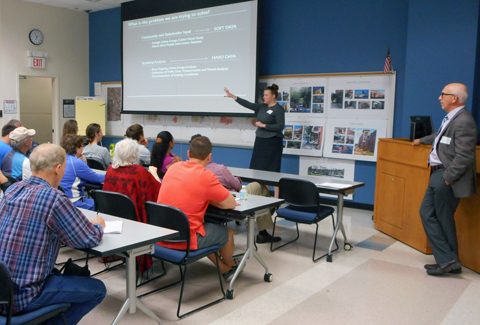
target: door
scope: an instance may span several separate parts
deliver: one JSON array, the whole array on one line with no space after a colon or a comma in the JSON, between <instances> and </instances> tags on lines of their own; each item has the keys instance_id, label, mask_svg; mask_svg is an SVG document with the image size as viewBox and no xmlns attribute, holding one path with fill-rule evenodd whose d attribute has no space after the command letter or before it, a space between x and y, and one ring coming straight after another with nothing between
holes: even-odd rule
<instances>
[{"instance_id":1,"label":"door","mask_svg":"<svg viewBox=\"0 0 480 325\"><path fill-rule=\"evenodd\" d=\"M19 105L20 119L23 125L30 129L35 129L36 133L34 137L34 141L43 144L41 143L53 142L52 129L52 111L53 107L52 86L53 78L45 77L20 76L19 89Z\"/></svg>"}]
</instances>

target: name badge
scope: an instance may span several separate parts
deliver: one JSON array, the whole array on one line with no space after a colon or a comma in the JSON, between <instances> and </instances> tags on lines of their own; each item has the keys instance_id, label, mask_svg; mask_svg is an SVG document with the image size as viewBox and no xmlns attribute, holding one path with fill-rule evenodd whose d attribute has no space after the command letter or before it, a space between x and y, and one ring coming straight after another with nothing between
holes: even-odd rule
<instances>
[{"instance_id":1,"label":"name badge","mask_svg":"<svg viewBox=\"0 0 480 325\"><path fill-rule=\"evenodd\" d=\"M440 141L440 143L441 143L445 144L450 145L451 142L451 138L449 137L443 136Z\"/></svg>"},{"instance_id":2,"label":"name badge","mask_svg":"<svg viewBox=\"0 0 480 325\"><path fill-rule=\"evenodd\" d=\"M268 114L272 114L274 112L272 110L268 110L267 112Z\"/></svg>"}]
</instances>

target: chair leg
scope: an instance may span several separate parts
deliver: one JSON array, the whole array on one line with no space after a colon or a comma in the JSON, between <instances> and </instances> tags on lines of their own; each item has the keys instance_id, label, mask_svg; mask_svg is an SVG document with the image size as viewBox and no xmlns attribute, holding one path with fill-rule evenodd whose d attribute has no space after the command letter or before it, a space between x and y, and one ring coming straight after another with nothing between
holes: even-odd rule
<instances>
[{"instance_id":1,"label":"chair leg","mask_svg":"<svg viewBox=\"0 0 480 325\"><path fill-rule=\"evenodd\" d=\"M183 282L184 280L184 274L181 266L179 266L180 270L180 274L181 276L180 280L157 289L151 291L138 296L138 298L141 298L151 294L163 291L175 286Z\"/></svg>"},{"instance_id":2,"label":"chair leg","mask_svg":"<svg viewBox=\"0 0 480 325\"><path fill-rule=\"evenodd\" d=\"M68 323L64 312L63 312L59 315L61 315L62 321L64 325L68 325Z\"/></svg>"},{"instance_id":3,"label":"chair leg","mask_svg":"<svg viewBox=\"0 0 480 325\"><path fill-rule=\"evenodd\" d=\"M202 310L219 303L225 300L225 292L223 287L222 276L220 270L218 256L217 251L215 254L216 259L217 271L219 278L222 295L222 298L216 300L191 311L182 315L180 315L180 311L183 294L184 284L186 276L186 265L185 268L185 274L184 279L182 283L182 285L179 302L177 313L177 318L182 319L194 313Z\"/></svg>"},{"instance_id":4,"label":"chair leg","mask_svg":"<svg viewBox=\"0 0 480 325\"><path fill-rule=\"evenodd\" d=\"M298 240L299 238L299 232L298 223L296 223L296 227L297 237L293 240L277 247L275 248L273 248L273 242L271 242L270 249L272 252L280 248L290 244ZM272 232L272 237L274 237L275 233L276 223L278 215L277 217L276 215Z\"/></svg>"},{"instance_id":5,"label":"chair leg","mask_svg":"<svg viewBox=\"0 0 480 325\"><path fill-rule=\"evenodd\" d=\"M316 248L318 233L318 223L316 223L316 230L314 243L312 260L314 261L312 262L316 262L322 258L328 255L328 252L321 256L317 258L315 258ZM332 249L332 253L336 251L339 248L336 237L335 240L336 247L333 251ZM334 216L332 213L331 217L332 216L333 229L335 230L335 225ZM327 260L328 262L328 257Z\"/></svg>"}]
</instances>

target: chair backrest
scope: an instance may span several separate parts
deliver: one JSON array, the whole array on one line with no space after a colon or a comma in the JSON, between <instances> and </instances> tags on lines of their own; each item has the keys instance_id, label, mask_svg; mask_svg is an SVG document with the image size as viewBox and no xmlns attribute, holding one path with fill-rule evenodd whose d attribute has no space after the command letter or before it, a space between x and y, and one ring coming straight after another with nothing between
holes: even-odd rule
<instances>
[{"instance_id":1,"label":"chair backrest","mask_svg":"<svg viewBox=\"0 0 480 325\"><path fill-rule=\"evenodd\" d=\"M92 169L105 170L103 164L98 161L94 159L88 159L87 157L87 165Z\"/></svg>"},{"instance_id":2,"label":"chair backrest","mask_svg":"<svg viewBox=\"0 0 480 325\"><path fill-rule=\"evenodd\" d=\"M96 190L94 196L95 205L96 211L114 216L123 218L135 221L137 221L137 217L135 205L133 201L129 197L125 195L120 193L101 190Z\"/></svg>"},{"instance_id":3,"label":"chair backrest","mask_svg":"<svg viewBox=\"0 0 480 325\"><path fill-rule=\"evenodd\" d=\"M320 202L319 197L318 190L315 184L309 181L290 178L282 178L279 182L279 197L285 200L287 204L295 206L301 206L308 207L319 206Z\"/></svg>"},{"instance_id":4,"label":"chair backrest","mask_svg":"<svg viewBox=\"0 0 480 325\"><path fill-rule=\"evenodd\" d=\"M17 182L19 181L14 178L10 176L6 176L6 177L11 184L13 184Z\"/></svg>"},{"instance_id":5,"label":"chair backrest","mask_svg":"<svg viewBox=\"0 0 480 325\"><path fill-rule=\"evenodd\" d=\"M7 321L7 325L9 322L9 318L10 320L12 316L13 304L13 287L10 273L8 269L4 263L1 260L0 263L0 305L4 304L8 306Z\"/></svg>"},{"instance_id":6,"label":"chair backrest","mask_svg":"<svg viewBox=\"0 0 480 325\"><path fill-rule=\"evenodd\" d=\"M186 216L184 212L177 208L163 204L147 201L146 203L147 223L151 225L162 227L178 231L179 232L179 236L173 240L169 240L169 242L186 242L188 247L190 247L190 229L188 217Z\"/></svg>"}]
</instances>

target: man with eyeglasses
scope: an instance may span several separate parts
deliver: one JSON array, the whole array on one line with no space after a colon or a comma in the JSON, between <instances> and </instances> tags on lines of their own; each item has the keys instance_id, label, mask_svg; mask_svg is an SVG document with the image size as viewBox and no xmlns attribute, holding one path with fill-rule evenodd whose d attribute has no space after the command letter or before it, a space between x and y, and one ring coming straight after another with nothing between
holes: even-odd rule
<instances>
[{"instance_id":1,"label":"man with eyeglasses","mask_svg":"<svg viewBox=\"0 0 480 325\"><path fill-rule=\"evenodd\" d=\"M477 194L476 179L476 147L477 131L475 122L471 114L465 107L465 103L468 96L466 85L455 83L445 86L439 98L440 103L442 108L447 114L443 120L438 132L414 141L412 145L431 144L432 148L428 161L431 168L430 181L420 209L420 214L424 228L435 258L436 264L425 264L427 275L443 275L448 273L461 274L461 265L458 259L458 250L454 214L459 202L460 198L473 196Z\"/></svg>"}]
</instances>

